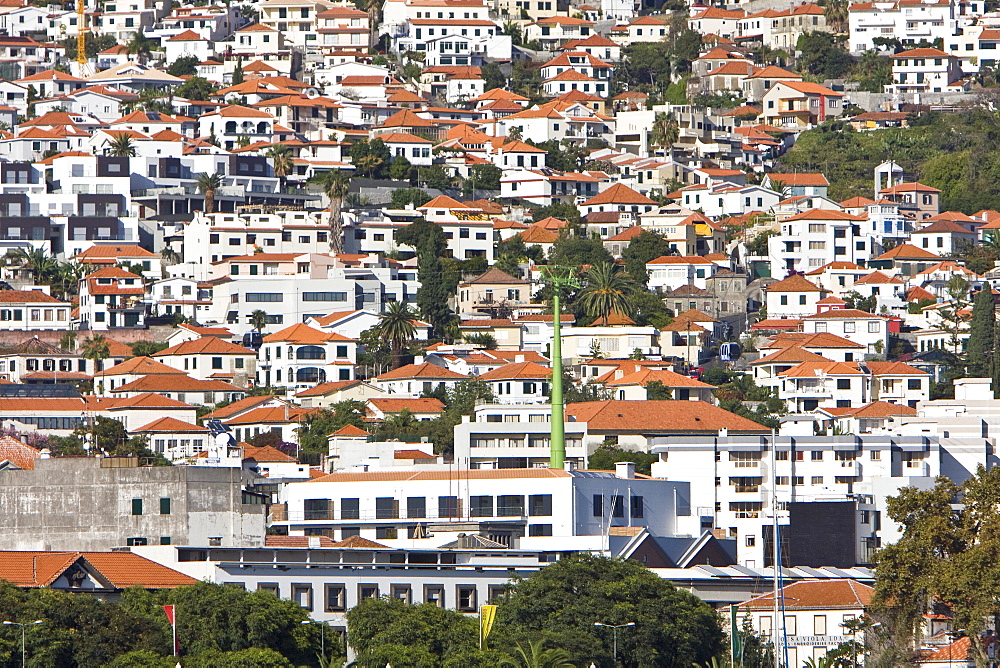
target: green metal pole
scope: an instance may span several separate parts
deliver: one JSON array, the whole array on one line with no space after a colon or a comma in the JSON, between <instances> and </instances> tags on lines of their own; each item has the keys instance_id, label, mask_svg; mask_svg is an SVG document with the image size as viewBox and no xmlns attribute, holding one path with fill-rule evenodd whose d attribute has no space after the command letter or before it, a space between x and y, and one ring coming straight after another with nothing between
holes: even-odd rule
<instances>
[{"instance_id":1,"label":"green metal pole","mask_svg":"<svg viewBox=\"0 0 1000 668\"><path fill-rule=\"evenodd\" d=\"M563 387L561 344L561 307L560 286L558 282L553 283L553 342L551 351L552 361L551 403L550 448L550 469L564 469L565 450Z\"/></svg>"}]
</instances>

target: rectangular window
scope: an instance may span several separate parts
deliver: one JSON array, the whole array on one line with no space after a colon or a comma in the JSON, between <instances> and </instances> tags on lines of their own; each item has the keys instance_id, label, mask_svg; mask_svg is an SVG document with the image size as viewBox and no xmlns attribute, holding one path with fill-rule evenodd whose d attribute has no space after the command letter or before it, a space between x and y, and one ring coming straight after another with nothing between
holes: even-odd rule
<instances>
[{"instance_id":1,"label":"rectangular window","mask_svg":"<svg viewBox=\"0 0 1000 668\"><path fill-rule=\"evenodd\" d=\"M477 609L477 588L473 585L456 585L456 609L461 612L475 612Z\"/></svg>"},{"instance_id":2,"label":"rectangular window","mask_svg":"<svg viewBox=\"0 0 1000 668\"><path fill-rule=\"evenodd\" d=\"M376 519L393 519L398 518L398 503L394 497L380 497L376 499Z\"/></svg>"},{"instance_id":3,"label":"rectangular window","mask_svg":"<svg viewBox=\"0 0 1000 668\"><path fill-rule=\"evenodd\" d=\"M143 513L143 503L142 499L132 499L131 506L131 514L134 516L141 516Z\"/></svg>"},{"instance_id":4,"label":"rectangular window","mask_svg":"<svg viewBox=\"0 0 1000 668\"><path fill-rule=\"evenodd\" d=\"M488 495L481 496L470 496L470 507L469 511L471 517L493 517L493 497Z\"/></svg>"},{"instance_id":5,"label":"rectangular window","mask_svg":"<svg viewBox=\"0 0 1000 668\"><path fill-rule=\"evenodd\" d=\"M245 302L283 302L283 293L246 293L245 298Z\"/></svg>"},{"instance_id":6,"label":"rectangular window","mask_svg":"<svg viewBox=\"0 0 1000 668\"><path fill-rule=\"evenodd\" d=\"M851 390L851 383L850 379L837 379L837 390Z\"/></svg>"},{"instance_id":7,"label":"rectangular window","mask_svg":"<svg viewBox=\"0 0 1000 668\"><path fill-rule=\"evenodd\" d=\"M613 495L611 498L611 515L615 518L620 518L624 517L624 496L620 495Z\"/></svg>"},{"instance_id":8,"label":"rectangular window","mask_svg":"<svg viewBox=\"0 0 1000 668\"><path fill-rule=\"evenodd\" d=\"M302 301L307 302L324 302L328 301L339 302L343 302L347 301L347 292L302 292Z\"/></svg>"},{"instance_id":9,"label":"rectangular window","mask_svg":"<svg viewBox=\"0 0 1000 668\"><path fill-rule=\"evenodd\" d=\"M603 517L604 511L604 499L603 495L599 494L595 494L593 497L593 517Z\"/></svg>"},{"instance_id":10,"label":"rectangular window","mask_svg":"<svg viewBox=\"0 0 1000 668\"><path fill-rule=\"evenodd\" d=\"M307 610L312 610L312 586L308 584L300 584L292 583L292 600L301 607Z\"/></svg>"},{"instance_id":11,"label":"rectangular window","mask_svg":"<svg viewBox=\"0 0 1000 668\"><path fill-rule=\"evenodd\" d=\"M424 585L424 603L431 603L440 607L445 607L445 602L444 587L441 585Z\"/></svg>"},{"instance_id":12,"label":"rectangular window","mask_svg":"<svg viewBox=\"0 0 1000 668\"><path fill-rule=\"evenodd\" d=\"M856 331L855 322L844 322L844 333L853 333Z\"/></svg>"},{"instance_id":13,"label":"rectangular window","mask_svg":"<svg viewBox=\"0 0 1000 668\"><path fill-rule=\"evenodd\" d=\"M811 451L811 461L822 461L824 457L824 451Z\"/></svg>"},{"instance_id":14,"label":"rectangular window","mask_svg":"<svg viewBox=\"0 0 1000 668\"><path fill-rule=\"evenodd\" d=\"M407 497L407 518L426 518L426 497Z\"/></svg>"},{"instance_id":15,"label":"rectangular window","mask_svg":"<svg viewBox=\"0 0 1000 668\"><path fill-rule=\"evenodd\" d=\"M827 631L826 624L827 620L826 615L814 615L814 635L819 636L826 635Z\"/></svg>"},{"instance_id":16,"label":"rectangular window","mask_svg":"<svg viewBox=\"0 0 1000 668\"><path fill-rule=\"evenodd\" d=\"M524 495L501 495L497 497L497 516L504 517L520 516L524 515Z\"/></svg>"},{"instance_id":17,"label":"rectangular window","mask_svg":"<svg viewBox=\"0 0 1000 668\"><path fill-rule=\"evenodd\" d=\"M360 519L360 500L357 498L345 498L341 500L341 519Z\"/></svg>"},{"instance_id":18,"label":"rectangular window","mask_svg":"<svg viewBox=\"0 0 1000 668\"><path fill-rule=\"evenodd\" d=\"M372 598L378 598L379 594L379 588L377 584L358 584L358 600L360 601Z\"/></svg>"},{"instance_id":19,"label":"rectangular window","mask_svg":"<svg viewBox=\"0 0 1000 668\"><path fill-rule=\"evenodd\" d=\"M459 515L459 501L457 496L443 496L438 498L438 518L457 518Z\"/></svg>"},{"instance_id":20,"label":"rectangular window","mask_svg":"<svg viewBox=\"0 0 1000 668\"><path fill-rule=\"evenodd\" d=\"M631 518L644 518L644 501L642 496L632 495L630 500L631 504L630 509Z\"/></svg>"},{"instance_id":21,"label":"rectangular window","mask_svg":"<svg viewBox=\"0 0 1000 668\"><path fill-rule=\"evenodd\" d=\"M880 323L876 321L872 321L868 323L868 333L880 333Z\"/></svg>"},{"instance_id":22,"label":"rectangular window","mask_svg":"<svg viewBox=\"0 0 1000 668\"><path fill-rule=\"evenodd\" d=\"M346 587L342 584L325 584L325 603L324 607L326 612L341 612L346 610Z\"/></svg>"},{"instance_id":23,"label":"rectangular window","mask_svg":"<svg viewBox=\"0 0 1000 668\"><path fill-rule=\"evenodd\" d=\"M530 524L528 527L528 536L553 536L552 524Z\"/></svg>"},{"instance_id":24,"label":"rectangular window","mask_svg":"<svg viewBox=\"0 0 1000 668\"><path fill-rule=\"evenodd\" d=\"M159 502L161 515L171 515L171 498L160 498Z\"/></svg>"},{"instance_id":25,"label":"rectangular window","mask_svg":"<svg viewBox=\"0 0 1000 668\"><path fill-rule=\"evenodd\" d=\"M538 495L529 495L529 516L552 516L552 494L540 494Z\"/></svg>"}]
</instances>

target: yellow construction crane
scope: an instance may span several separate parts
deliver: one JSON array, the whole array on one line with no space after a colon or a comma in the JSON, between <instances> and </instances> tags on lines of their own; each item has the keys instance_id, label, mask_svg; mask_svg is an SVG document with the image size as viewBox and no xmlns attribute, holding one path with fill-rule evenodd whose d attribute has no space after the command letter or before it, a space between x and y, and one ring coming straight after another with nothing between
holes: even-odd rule
<instances>
[{"instance_id":1,"label":"yellow construction crane","mask_svg":"<svg viewBox=\"0 0 1000 668\"><path fill-rule=\"evenodd\" d=\"M86 35L87 31L85 9L85 0L77 0L77 10L78 20L77 29L78 33L77 38L77 61L80 65L81 73L84 69L88 62L86 54Z\"/></svg>"}]
</instances>

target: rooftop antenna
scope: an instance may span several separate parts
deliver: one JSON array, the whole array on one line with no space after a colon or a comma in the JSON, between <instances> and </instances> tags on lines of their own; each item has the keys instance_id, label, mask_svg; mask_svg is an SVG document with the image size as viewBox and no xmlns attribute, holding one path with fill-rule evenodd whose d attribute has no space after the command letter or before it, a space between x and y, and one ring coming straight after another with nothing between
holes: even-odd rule
<instances>
[{"instance_id":1,"label":"rooftop antenna","mask_svg":"<svg viewBox=\"0 0 1000 668\"><path fill-rule=\"evenodd\" d=\"M565 462L565 415L563 393L561 338L561 289L581 287L582 283L577 277L579 267L570 266L546 265L541 268L543 281L553 286L553 342L551 351L552 377L550 439L550 458L549 467L553 469L563 469Z\"/></svg>"}]
</instances>

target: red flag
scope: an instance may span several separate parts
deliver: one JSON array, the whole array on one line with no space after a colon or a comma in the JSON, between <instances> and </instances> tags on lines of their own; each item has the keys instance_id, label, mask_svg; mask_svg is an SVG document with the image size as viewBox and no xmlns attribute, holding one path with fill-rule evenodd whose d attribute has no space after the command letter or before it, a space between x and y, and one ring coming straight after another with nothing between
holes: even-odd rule
<instances>
[{"instance_id":1,"label":"red flag","mask_svg":"<svg viewBox=\"0 0 1000 668\"><path fill-rule=\"evenodd\" d=\"M166 605L162 606L170 624L173 626L175 622L174 609L174 605Z\"/></svg>"},{"instance_id":2,"label":"red flag","mask_svg":"<svg viewBox=\"0 0 1000 668\"><path fill-rule=\"evenodd\" d=\"M179 656L179 645L177 637L175 609L175 605L163 605L163 609L172 628L173 644L173 656Z\"/></svg>"}]
</instances>

